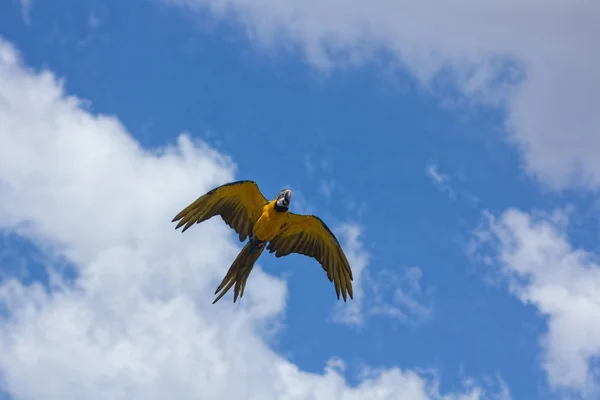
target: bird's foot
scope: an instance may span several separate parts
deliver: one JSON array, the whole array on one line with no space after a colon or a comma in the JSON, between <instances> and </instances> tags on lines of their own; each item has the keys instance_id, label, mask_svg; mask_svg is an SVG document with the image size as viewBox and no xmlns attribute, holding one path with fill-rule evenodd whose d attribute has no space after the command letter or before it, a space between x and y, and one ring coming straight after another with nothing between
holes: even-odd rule
<instances>
[{"instance_id":1,"label":"bird's foot","mask_svg":"<svg viewBox=\"0 0 600 400\"><path fill-rule=\"evenodd\" d=\"M266 242L264 241L262 241L257 238L252 234L250 236L250 242L252 246L253 250L257 250L262 248L264 247Z\"/></svg>"}]
</instances>

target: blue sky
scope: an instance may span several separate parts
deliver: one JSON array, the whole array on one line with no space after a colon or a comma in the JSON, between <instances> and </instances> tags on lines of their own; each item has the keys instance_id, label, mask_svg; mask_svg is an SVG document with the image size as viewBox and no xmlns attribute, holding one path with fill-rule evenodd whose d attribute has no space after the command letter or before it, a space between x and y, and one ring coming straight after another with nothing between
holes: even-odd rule
<instances>
[{"instance_id":1,"label":"blue sky","mask_svg":"<svg viewBox=\"0 0 600 400\"><path fill-rule=\"evenodd\" d=\"M391 37L375 32L368 52L347 27L360 16L341 10L327 25L310 8L318 4L280 3L298 13L286 29L287 11L268 11L269 2L230 2L227 11L210 13L210 2L133 2L33 2L26 12L17 0L0 5L0 36L22 55L22 66L2 72L16 87L0 93L8 105L1 113L8 121L0 138L12 157L1 165L0 188L9 201L0 211L2 231L2 303L6 314L0 334L0 348L10 355L0 366L8 398L63 398L74 394L91 398L144 396L141 369L129 369L132 381L120 381L127 356L115 362L107 352L103 370L84 371L82 387L69 384L78 374L69 365L93 351L61 359L47 354L44 345L69 350L69 336L62 328L52 332L53 320L70 316L62 299L84 296L91 308L80 311L98 321L128 324L128 332L144 332L146 325L92 301L114 290L125 290L139 276L128 272L129 256L113 254L114 276L90 268L110 246L129 246L133 254L152 231L179 246L198 246L214 256L194 250L212 269L190 293L202 290L194 317L238 336L250 332L278 358L319 378L331 357L343 359L342 389L326 398L377 398L365 382L365 368L388 370L397 368L431 388L430 392L403 392L411 379L394 384L392 391L416 399L464 393L483 399L593 398L597 391L593 358L600 356L600 342L592 338L600 328L593 316L600 315L597 252L598 218L596 194L600 169L588 148L596 146L600 125L575 108L576 101L566 96L558 111L547 95L535 90L538 78L555 89L552 98L576 94L557 83L565 76L536 67L553 54L535 53L537 43L505 48L520 27L498 36L481 34L482 44L460 40L467 34L478 35L478 24L448 16L448 26L462 26L454 41L410 30ZM99 193L109 214L91 220L111 226L112 202L137 207L124 188L137 187L135 164L121 161L133 173L122 173L111 157L97 167L107 171L104 181L75 161L87 151L119 152L123 141L99 142L120 135L132 138L143 148L140 165L157 162L146 182L170 167L159 149L174 145L185 131L199 148L194 164L180 175L198 178L197 185L180 183L186 190L158 191L139 208L150 214L155 204L167 217L213 186L234 179L254 179L268 198L287 186L293 187L295 211L315 213L336 228L353 260L362 267L356 304L336 304L333 288L315 261L295 255L278 260L267 254L248 284L250 301L232 305L228 296L212 309L205 304L239 248L233 234L215 222L184 238L162 222L151 223L143 237L120 243L116 232L65 223L66 234L32 204L28 210L26 198L47 204L58 219L69 203L83 218L96 212L93 199L70 197L77 182L90 182L90 193ZM85 115L107 115L119 120L123 127L63 122L73 114L60 105L38 113L44 83L19 84L44 69L63 81L64 94L87 100L76 108ZM536 4L541 26L530 28L544 38L561 35L569 45L590 32L578 27L547 28L557 12ZM180 391L191 398L233 398L226 385L212 393L191 391L185 377L165 378L154 377L166 394ZM248 378L246 395L273 398L322 398L324 392L286 397L268 391L271 382ZM598 83L591 75L587 106L598 111ZM34 294L17 295L12 284L26 292L38 281L48 290L40 301ZM432 67L410 55L432 43ZM519 82L511 81L508 66L533 65ZM235 381L254 360L234 358L233 363L247 364L222 381ZM77 147L89 128L98 136L96 146ZM65 168L47 167L70 154L66 149L79 153ZM586 13L583 5L563 18L573 22ZM525 12L511 3L504 6L515 20ZM398 12L393 5L379 1L381 15ZM173 274L204 274L189 261L189 267ZM379 25L376 12L369 11L362 22ZM23 383L33 378L42 382L37 392ZM166 259L178 252L160 241ZM143 352L133 338L129 358ZM41 122L20 110L29 103ZM36 317L27 313L28 301L38 304ZM195 338L200 328L177 328ZM73 329L94 332L95 322ZM188 296L174 285L170 297ZM14 100L27 90L33 90L26 101ZM159 262L147 262L152 271L164 268ZM156 312L167 320L178 311ZM221 238L229 243L221 250L215 243ZM91 276L101 289L86 286ZM48 275L46 268L59 265L58 272ZM163 351L177 352L164 341ZM56 104L68 104L61 93ZM310 50L318 43L324 52ZM37 182L35 190L23 182ZM159 283L151 292L162 293Z\"/></svg>"}]
</instances>

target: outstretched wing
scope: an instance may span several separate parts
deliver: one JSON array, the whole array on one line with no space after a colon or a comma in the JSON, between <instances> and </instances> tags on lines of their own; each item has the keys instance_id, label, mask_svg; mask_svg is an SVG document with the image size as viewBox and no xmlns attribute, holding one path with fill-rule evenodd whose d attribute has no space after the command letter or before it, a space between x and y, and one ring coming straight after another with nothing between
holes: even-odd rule
<instances>
[{"instance_id":1,"label":"outstretched wing","mask_svg":"<svg viewBox=\"0 0 600 400\"><path fill-rule=\"evenodd\" d=\"M180 220L175 229L185 225L182 232L184 232L195 223L199 223L218 215L239 235L239 240L244 241L252 231L253 225L260 216L263 208L268 202L254 181L245 180L225 184L210 191L199 198L179 213L171 222Z\"/></svg>"},{"instance_id":2,"label":"outstretched wing","mask_svg":"<svg viewBox=\"0 0 600 400\"><path fill-rule=\"evenodd\" d=\"M288 220L279 233L268 245L267 249L277 257L287 256L291 253L296 253L308 256L317 260L326 272L330 281L334 282L337 298L342 294L345 302L348 294L353 299L352 282L353 278L351 269L344 253L334 234L320 218L312 215L300 215L288 212Z\"/></svg>"}]
</instances>

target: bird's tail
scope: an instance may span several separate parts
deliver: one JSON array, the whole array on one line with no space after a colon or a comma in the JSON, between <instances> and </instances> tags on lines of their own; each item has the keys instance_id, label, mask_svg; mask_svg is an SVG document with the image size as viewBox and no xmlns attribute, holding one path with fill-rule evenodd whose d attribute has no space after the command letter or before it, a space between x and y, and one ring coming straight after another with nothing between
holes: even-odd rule
<instances>
[{"instance_id":1,"label":"bird's tail","mask_svg":"<svg viewBox=\"0 0 600 400\"><path fill-rule=\"evenodd\" d=\"M217 289L216 288L215 294L221 291L217 298L212 302L215 304L234 285L234 304L238 297L242 297L247 280L256 262L264 250L264 246L259 248L255 247L250 240L241 251L229 269L226 275Z\"/></svg>"}]
</instances>

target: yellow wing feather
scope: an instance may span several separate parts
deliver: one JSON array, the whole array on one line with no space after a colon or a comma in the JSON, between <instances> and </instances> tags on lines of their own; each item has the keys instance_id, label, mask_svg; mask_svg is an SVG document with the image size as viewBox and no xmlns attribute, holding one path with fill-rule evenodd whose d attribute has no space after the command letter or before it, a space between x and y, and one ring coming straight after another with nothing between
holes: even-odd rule
<instances>
[{"instance_id":1,"label":"yellow wing feather","mask_svg":"<svg viewBox=\"0 0 600 400\"><path fill-rule=\"evenodd\" d=\"M334 234L320 218L312 215L300 215L288 212L288 220L281 229L279 234L268 244L267 249L271 253L275 252L275 257L282 257L294 253L305 255L316 259L326 272L329 280L334 283L338 300L341 293L345 302L348 294L353 299L352 282L353 278L351 269L344 253Z\"/></svg>"},{"instance_id":2,"label":"yellow wing feather","mask_svg":"<svg viewBox=\"0 0 600 400\"><path fill-rule=\"evenodd\" d=\"M183 233L194 224L202 222L219 214L226 224L232 228L239 236L239 241L244 241L250 234L254 224L260 216L263 208L268 202L259 189L257 184L253 181L237 181L220 186L201 196L177 215L171 222L179 221L175 229L184 226Z\"/></svg>"}]
</instances>

